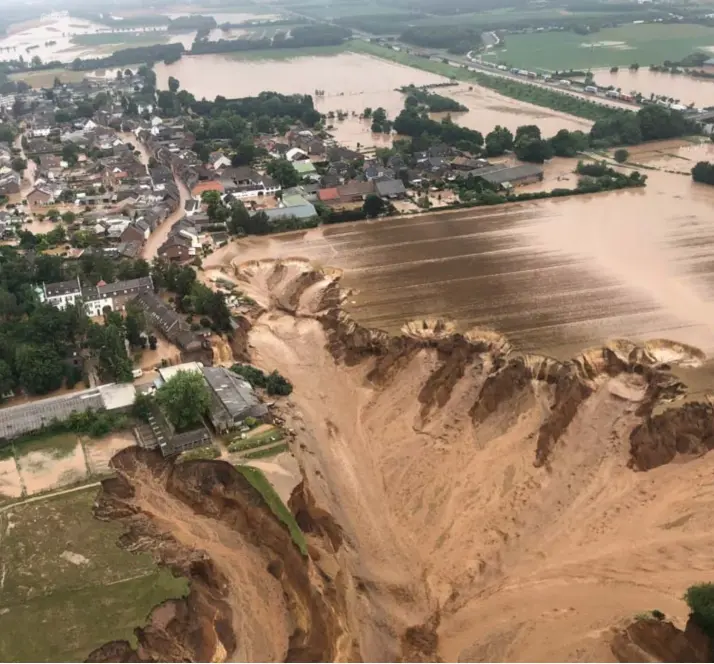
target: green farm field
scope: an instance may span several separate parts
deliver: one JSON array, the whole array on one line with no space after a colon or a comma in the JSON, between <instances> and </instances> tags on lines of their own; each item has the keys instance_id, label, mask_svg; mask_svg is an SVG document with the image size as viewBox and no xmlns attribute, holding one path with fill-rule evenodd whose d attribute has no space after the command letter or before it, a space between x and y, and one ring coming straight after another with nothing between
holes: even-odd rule
<instances>
[{"instance_id":1,"label":"green farm field","mask_svg":"<svg viewBox=\"0 0 714 664\"><path fill-rule=\"evenodd\" d=\"M97 489L94 487L7 508L0 513L0 537L2 541L0 609L0 661L40 662L57 661L83 661L91 651L110 640L126 639L135 644L134 629L145 624L150 611L164 600L184 596L188 591L187 581L157 567L149 554L133 554L119 548L116 543L124 528L118 523L98 521L91 512Z\"/></svg>"},{"instance_id":2,"label":"green farm field","mask_svg":"<svg viewBox=\"0 0 714 664\"><path fill-rule=\"evenodd\" d=\"M533 70L582 69L612 66L628 66L634 62L642 66L661 63L665 60L678 60L698 49L714 48L714 28L692 24L630 24L601 30L589 35L579 35L572 32L547 32L506 36L506 47L487 56L491 60Z\"/></svg>"}]
</instances>

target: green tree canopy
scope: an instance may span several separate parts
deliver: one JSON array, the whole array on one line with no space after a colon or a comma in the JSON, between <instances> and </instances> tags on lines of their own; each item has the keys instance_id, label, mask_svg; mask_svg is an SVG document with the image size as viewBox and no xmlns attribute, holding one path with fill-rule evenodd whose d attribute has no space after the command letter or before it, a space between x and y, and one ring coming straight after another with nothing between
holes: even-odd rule
<instances>
[{"instance_id":1,"label":"green tree canopy","mask_svg":"<svg viewBox=\"0 0 714 664\"><path fill-rule=\"evenodd\" d=\"M506 127L497 126L485 137L485 144L487 156L493 157L502 155L508 150L513 149L513 134Z\"/></svg>"},{"instance_id":2,"label":"green tree canopy","mask_svg":"<svg viewBox=\"0 0 714 664\"><path fill-rule=\"evenodd\" d=\"M288 188L296 186L299 182L299 175L291 163L285 159L277 159L270 162L266 169L269 175L276 179L283 188Z\"/></svg>"},{"instance_id":3,"label":"green tree canopy","mask_svg":"<svg viewBox=\"0 0 714 664\"><path fill-rule=\"evenodd\" d=\"M386 205L382 199L376 194L369 194L365 200L362 208L365 215L372 218L377 216L385 210Z\"/></svg>"},{"instance_id":4,"label":"green tree canopy","mask_svg":"<svg viewBox=\"0 0 714 664\"><path fill-rule=\"evenodd\" d=\"M193 371L179 371L156 391L156 400L170 421L178 431L185 431L200 424L204 415L210 407L210 394L207 386L201 374Z\"/></svg>"}]
</instances>

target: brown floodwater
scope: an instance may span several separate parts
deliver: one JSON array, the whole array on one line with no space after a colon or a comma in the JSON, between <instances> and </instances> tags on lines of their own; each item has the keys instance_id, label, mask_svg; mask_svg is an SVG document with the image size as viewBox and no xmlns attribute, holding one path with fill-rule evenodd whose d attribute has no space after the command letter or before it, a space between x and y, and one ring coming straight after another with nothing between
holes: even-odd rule
<instances>
[{"instance_id":1,"label":"brown floodwater","mask_svg":"<svg viewBox=\"0 0 714 664\"><path fill-rule=\"evenodd\" d=\"M272 256L299 256L344 270L343 285L353 290L346 302L347 309L364 324L396 332L409 319L436 316L454 319L461 329L480 327L504 332L518 348L567 358L583 348L617 337L640 339L667 338L697 346L710 353L714 350L714 189L692 182L690 177L649 170L647 188L571 198L324 227L301 233L242 241L210 257L210 264ZM633 155L640 162L677 169L703 158L714 158L714 146L661 145L649 146Z\"/></svg>"},{"instance_id":2,"label":"brown floodwater","mask_svg":"<svg viewBox=\"0 0 714 664\"><path fill-rule=\"evenodd\" d=\"M636 73L625 69L612 74L609 69L593 69L595 80L598 85L619 87L624 94L639 92L648 97L652 94L665 96L680 100L681 104L688 105L693 102L696 107L706 107L714 104L714 81L694 78L689 76L658 72L654 72L641 67Z\"/></svg>"},{"instance_id":3,"label":"brown floodwater","mask_svg":"<svg viewBox=\"0 0 714 664\"><path fill-rule=\"evenodd\" d=\"M383 107L392 119L403 109L404 96L396 89L409 84L422 85L447 82L445 77L363 54L347 53L328 57L301 57L288 60L244 60L222 55L190 56L170 65L156 63L157 83L160 88L167 87L169 75L177 78L184 88L199 98L213 99L218 94L228 97L255 95L267 89L287 94L314 94L316 89L324 90L324 96L315 96L316 108L323 113L342 111L349 115L344 121L333 120L331 132L339 143L350 146L389 146L392 140L387 136L372 134L369 121L360 120L358 116L367 107ZM455 122L486 133L498 124L513 130L522 124L537 123L546 135L554 134L561 128L588 130L592 122L502 96L490 90L476 86L460 85L439 89L440 94L453 97L469 108L469 112L452 114ZM446 114L433 114L434 119L439 119Z\"/></svg>"}]
</instances>

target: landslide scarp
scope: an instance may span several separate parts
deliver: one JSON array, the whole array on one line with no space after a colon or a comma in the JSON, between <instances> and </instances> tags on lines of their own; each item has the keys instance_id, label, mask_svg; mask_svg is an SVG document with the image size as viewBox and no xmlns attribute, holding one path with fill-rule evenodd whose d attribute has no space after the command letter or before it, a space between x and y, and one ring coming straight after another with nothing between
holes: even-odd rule
<instances>
[{"instance_id":1,"label":"landslide scarp","mask_svg":"<svg viewBox=\"0 0 714 664\"><path fill-rule=\"evenodd\" d=\"M139 647L134 650L119 642L107 644L90 655L90 661L228 661L238 659L277 661L328 661L345 656L340 650L348 641L344 633L341 578L328 578L317 571L309 557L302 556L286 528L271 511L260 494L232 465L218 461L196 461L176 465L140 448L128 448L111 460L119 478L105 481L95 507L98 519L120 519L127 528L119 543L125 549L150 551L160 563L190 580L190 593L185 599L166 602L153 611L147 626L136 631Z\"/></svg>"}]
</instances>

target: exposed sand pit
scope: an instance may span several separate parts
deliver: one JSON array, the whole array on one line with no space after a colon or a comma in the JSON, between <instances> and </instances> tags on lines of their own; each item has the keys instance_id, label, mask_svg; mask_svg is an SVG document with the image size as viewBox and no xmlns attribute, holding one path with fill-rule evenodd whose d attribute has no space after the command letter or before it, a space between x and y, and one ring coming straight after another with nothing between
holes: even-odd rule
<instances>
[{"instance_id":1,"label":"exposed sand pit","mask_svg":"<svg viewBox=\"0 0 714 664\"><path fill-rule=\"evenodd\" d=\"M81 444L77 441L71 448L66 448L60 451L49 449L40 449L23 453L22 450L18 450L17 457L21 475L27 494L31 495L67 485L81 480L87 476L87 468Z\"/></svg>"},{"instance_id":2,"label":"exposed sand pit","mask_svg":"<svg viewBox=\"0 0 714 664\"><path fill-rule=\"evenodd\" d=\"M535 355L520 359L496 336L473 343L458 335L411 336L392 341L334 312L319 321L306 312L319 310L316 282L333 301L332 284L323 276L314 281L298 275L294 259L287 268L253 270L258 292L270 284L269 300L278 306L262 317L249 335L256 364L275 367L297 386L283 414L297 433L295 454L318 505L328 511L345 531L341 566L360 586L359 600L350 606L353 627L364 660L441 657L448 661L589 661L614 661L609 642L611 626L655 606L683 626L688 611L681 595L688 586L707 577L714 564L714 494L708 488L714 467L714 454L640 474L631 469L630 433L642 422L643 387L656 384L677 394L676 380L655 370L657 363L643 347L622 340L582 354L576 363L562 363ZM439 650L423 652L405 634L416 625Z\"/></svg>"},{"instance_id":3,"label":"exposed sand pit","mask_svg":"<svg viewBox=\"0 0 714 664\"><path fill-rule=\"evenodd\" d=\"M136 444L132 432L120 432L101 439L94 439L88 438L84 439L84 445L91 475L103 475L110 472L109 463L111 459L116 453L125 448Z\"/></svg>"},{"instance_id":4,"label":"exposed sand pit","mask_svg":"<svg viewBox=\"0 0 714 664\"><path fill-rule=\"evenodd\" d=\"M16 464L14 457L0 459L0 501L4 498L16 498L22 496L22 482Z\"/></svg>"}]
</instances>

